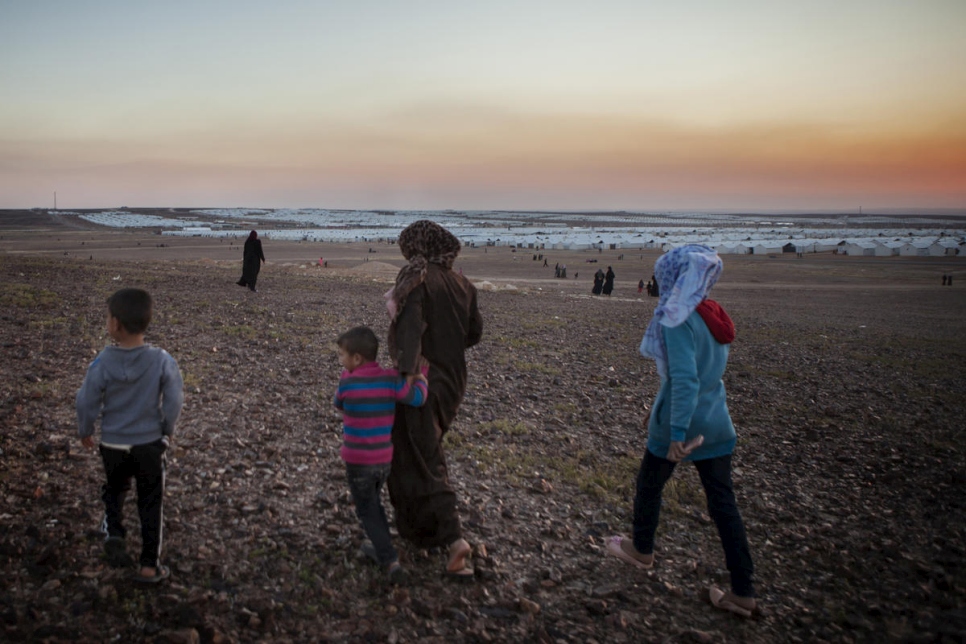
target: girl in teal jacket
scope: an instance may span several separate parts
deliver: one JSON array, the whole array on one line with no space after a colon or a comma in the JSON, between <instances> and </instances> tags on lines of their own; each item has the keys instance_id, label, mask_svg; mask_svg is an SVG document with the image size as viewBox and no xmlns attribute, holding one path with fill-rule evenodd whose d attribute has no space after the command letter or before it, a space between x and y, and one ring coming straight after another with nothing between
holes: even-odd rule
<instances>
[{"instance_id":1,"label":"girl in teal jacket","mask_svg":"<svg viewBox=\"0 0 966 644\"><path fill-rule=\"evenodd\" d=\"M654 359L662 382L649 419L647 447L637 478L632 540L617 535L608 539L606 552L639 569L654 567L654 538L658 524L663 488L679 461L693 461L707 496L708 510L717 527L731 577L730 593L711 586L706 595L714 606L749 618L758 611L753 580L753 564L743 523L736 503L731 480L731 455L737 439L728 410L722 377L726 367L730 345L735 335L734 326L724 309L706 297L722 272L722 261L712 248L694 244L676 248L658 259L654 268L661 298L639 348L643 356Z\"/></svg>"}]
</instances>

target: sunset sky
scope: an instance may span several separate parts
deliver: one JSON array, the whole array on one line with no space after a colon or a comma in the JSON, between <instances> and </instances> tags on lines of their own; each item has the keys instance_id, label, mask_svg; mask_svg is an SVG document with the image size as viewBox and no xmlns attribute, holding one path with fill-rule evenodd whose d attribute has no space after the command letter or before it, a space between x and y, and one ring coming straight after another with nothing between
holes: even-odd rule
<instances>
[{"instance_id":1,"label":"sunset sky","mask_svg":"<svg viewBox=\"0 0 966 644\"><path fill-rule=\"evenodd\" d=\"M966 208L966 0L813 0L807 3L764 0L489 0L482 2L443 0L262 0L133 2L129 0L7 0L0 3L0 208L53 207L55 191L59 209L152 206L422 209L654 210L822 210Z\"/></svg>"}]
</instances>

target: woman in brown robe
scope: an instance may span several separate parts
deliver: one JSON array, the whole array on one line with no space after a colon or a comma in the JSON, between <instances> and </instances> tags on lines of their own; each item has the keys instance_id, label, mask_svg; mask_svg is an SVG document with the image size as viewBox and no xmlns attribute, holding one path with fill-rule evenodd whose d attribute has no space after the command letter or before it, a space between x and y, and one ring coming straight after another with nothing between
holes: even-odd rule
<instances>
[{"instance_id":1,"label":"woman in brown robe","mask_svg":"<svg viewBox=\"0 0 966 644\"><path fill-rule=\"evenodd\" d=\"M392 435L394 453L388 487L400 536L421 548L446 547L448 555L446 574L460 579L472 579L474 573L467 563L472 547L463 539L455 492L450 484L442 444L443 438L451 427L466 390L467 372L464 351L479 342L482 334L482 318L478 309L476 288L466 279L451 269L460 249L459 239L433 221L420 220L403 229L398 242L403 255L409 262L397 275L395 286L387 295L391 321L388 336L389 353L400 372L411 377L419 372L422 364L428 363L428 396L424 406L416 408L397 404Z\"/></svg>"}]
</instances>

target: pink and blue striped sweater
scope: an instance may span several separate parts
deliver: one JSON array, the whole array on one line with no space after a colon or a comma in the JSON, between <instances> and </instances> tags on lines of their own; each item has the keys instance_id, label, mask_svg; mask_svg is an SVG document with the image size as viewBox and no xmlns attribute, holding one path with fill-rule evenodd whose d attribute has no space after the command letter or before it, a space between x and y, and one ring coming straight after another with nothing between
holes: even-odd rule
<instances>
[{"instance_id":1,"label":"pink and blue striped sweater","mask_svg":"<svg viewBox=\"0 0 966 644\"><path fill-rule=\"evenodd\" d=\"M411 387L396 369L385 369L374 361L362 365L351 372L343 371L334 399L334 406L343 412L343 443L340 454L346 463L360 465L386 464L392 461L393 449L391 439L391 433L397 402L417 407L423 405L427 396L426 382L416 381Z\"/></svg>"}]
</instances>

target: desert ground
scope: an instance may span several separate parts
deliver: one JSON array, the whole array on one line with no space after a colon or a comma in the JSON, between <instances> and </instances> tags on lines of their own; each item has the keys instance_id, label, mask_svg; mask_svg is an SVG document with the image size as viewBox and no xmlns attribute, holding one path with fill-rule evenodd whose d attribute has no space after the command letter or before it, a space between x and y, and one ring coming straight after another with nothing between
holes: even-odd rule
<instances>
[{"instance_id":1,"label":"desert ground","mask_svg":"<svg viewBox=\"0 0 966 644\"><path fill-rule=\"evenodd\" d=\"M476 572L471 585L444 580L442 555L398 544L412 583L395 589L357 552L363 536L352 508L339 455L341 421L330 403L340 372L332 340L350 325L369 324L383 337L389 324L382 297L403 261L394 245L264 242L266 259L255 294L235 285L241 271L240 241L165 237L150 231L107 231L54 219L0 219L0 624L2 640L58 642L961 642L966 636L966 450L962 444L966 413L966 258L853 258L833 255L725 257L725 274L712 295L732 314L738 330L725 380L739 441L734 455L736 491L755 558L761 615L753 621L715 610L701 599L708 585L728 586L723 556L694 468L683 463L666 489L655 569L642 573L604 555L604 539L630 530L634 479L647 439L641 424L659 384L654 366L636 351L656 300L637 294L637 281L649 277L657 251L549 251L547 269L528 250L465 248L455 267L479 285L485 327L483 343L468 351L470 388L445 447ZM106 345L105 298L128 285L149 289L157 307L147 339L172 353L186 378L186 405L169 455L163 556L173 576L158 586L142 587L103 560L100 533L102 464L76 440L74 397L92 357ZM591 296L592 272L610 264L618 276L612 297ZM133 499L126 508L131 552L138 551L137 519ZM553 278L555 263L567 264L568 280ZM953 286L941 286L942 274L954 274Z\"/></svg>"}]
</instances>

